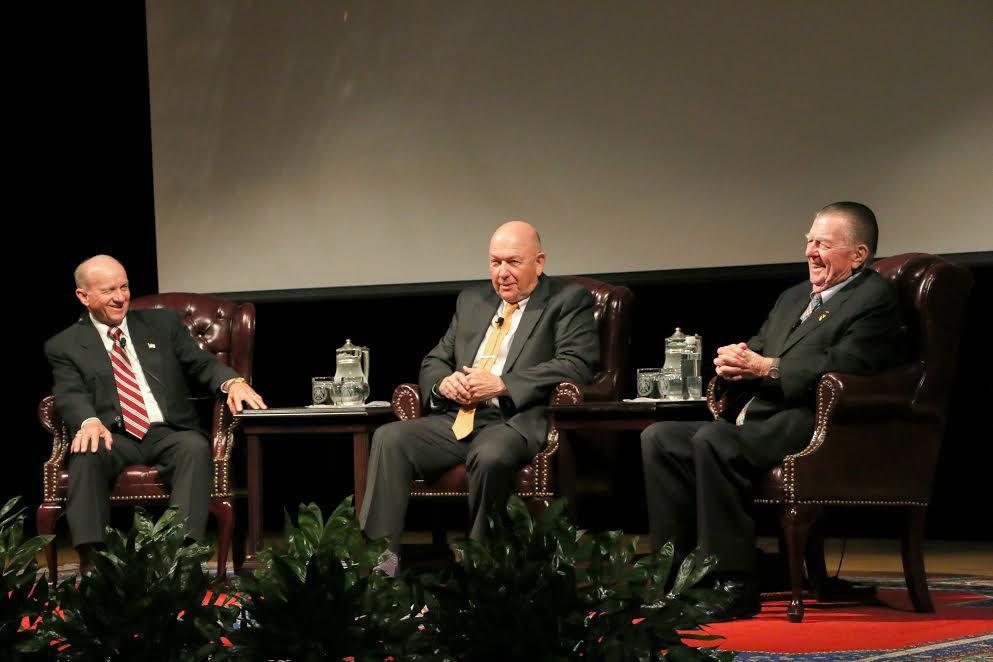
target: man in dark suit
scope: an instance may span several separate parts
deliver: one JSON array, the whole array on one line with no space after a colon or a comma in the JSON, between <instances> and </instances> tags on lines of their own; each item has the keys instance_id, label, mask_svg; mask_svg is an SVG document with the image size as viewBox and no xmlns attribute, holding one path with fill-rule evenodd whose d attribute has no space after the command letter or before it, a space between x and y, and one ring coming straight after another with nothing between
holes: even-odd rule
<instances>
[{"instance_id":1,"label":"man in dark suit","mask_svg":"<svg viewBox=\"0 0 993 662\"><path fill-rule=\"evenodd\" d=\"M554 386L565 379L585 383L592 379L599 356L599 341L593 313L594 301L585 287L543 275L545 258L537 231L527 223L512 220L497 229L489 244L489 267L492 286L471 287L460 293L453 318L445 335L423 360L419 380L422 399L430 406L430 416L383 426L374 435L365 497L359 520L369 538L391 537L391 549L398 553L411 482L415 475L435 475L462 462L467 465L472 538L483 537L491 510L507 501L515 472L543 447L547 432L545 405Z\"/></svg>"},{"instance_id":2,"label":"man in dark suit","mask_svg":"<svg viewBox=\"0 0 993 662\"><path fill-rule=\"evenodd\" d=\"M98 255L82 263L75 271L76 295L89 314L45 343L45 351L53 370L55 407L70 431L75 431L68 460L69 479L66 512L72 538L85 566L91 547L101 544L109 518L109 494L112 483L123 468L130 465L157 465L160 474L171 484L171 501L185 520L190 538L199 539L205 531L211 482L211 448L192 404L188 382L195 382L210 393L225 394L232 413L244 407L265 408L264 402L242 377L197 345L174 310L128 311L130 296L128 277L122 265L113 257Z\"/></svg>"},{"instance_id":3,"label":"man in dark suit","mask_svg":"<svg viewBox=\"0 0 993 662\"><path fill-rule=\"evenodd\" d=\"M809 280L786 290L779 298L757 335L748 341L719 348L714 362L719 378L729 380L747 403L735 422L660 422L642 432L642 448L652 547L656 549L670 539L681 556L698 544L703 554L717 555L716 586L726 597L708 606L717 618L747 617L760 610L755 569L754 523L750 513L752 484L763 472L809 444L814 428L815 385L826 372L869 374L895 364L902 356L902 324L895 292L883 278L865 266L876 250L878 230L872 210L859 203L842 202L829 205L818 212L805 239Z\"/></svg>"}]
</instances>

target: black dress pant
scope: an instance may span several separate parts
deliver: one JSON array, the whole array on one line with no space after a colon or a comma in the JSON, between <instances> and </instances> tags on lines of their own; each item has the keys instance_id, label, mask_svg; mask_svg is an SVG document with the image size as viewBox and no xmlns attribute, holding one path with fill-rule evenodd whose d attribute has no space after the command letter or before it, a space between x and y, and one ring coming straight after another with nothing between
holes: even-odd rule
<instances>
[{"instance_id":1,"label":"black dress pant","mask_svg":"<svg viewBox=\"0 0 993 662\"><path fill-rule=\"evenodd\" d=\"M652 550L658 550L666 541L672 541L680 558L699 546L704 555L714 554L719 558L715 571L753 573L755 569L755 529L752 514L752 485L762 469L742 449L741 428L722 420L710 422L659 422L642 431L641 440Z\"/></svg>"},{"instance_id":2,"label":"black dress pant","mask_svg":"<svg viewBox=\"0 0 993 662\"><path fill-rule=\"evenodd\" d=\"M212 476L212 455L209 441L200 431L180 430L161 424L154 424L141 441L126 433L113 433L114 442L109 452L101 439L98 452L71 453L68 458L69 481L66 513L74 546L102 542L110 516L110 492L115 479L125 467L133 465L155 465L163 478L171 485L171 505L178 505L180 518L185 520L190 538L201 539L205 532Z\"/></svg>"},{"instance_id":3,"label":"black dress pant","mask_svg":"<svg viewBox=\"0 0 993 662\"><path fill-rule=\"evenodd\" d=\"M498 408L485 406L479 408L475 415L473 432L463 440L456 440L451 428L458 410L411 420L391 423L378 428L373 437L365 496L359 517L360 526L372 540L390 536L390 547L395 553L400 551L400 539L410 495L411 482L416 477L431 478L458 464L466 464L469 485L470 537L481 540L487 529L487 518L495 507L502 507L510 495L516 471L534 457L540 448L507 424Z\"/></svg>"}]
</instances>

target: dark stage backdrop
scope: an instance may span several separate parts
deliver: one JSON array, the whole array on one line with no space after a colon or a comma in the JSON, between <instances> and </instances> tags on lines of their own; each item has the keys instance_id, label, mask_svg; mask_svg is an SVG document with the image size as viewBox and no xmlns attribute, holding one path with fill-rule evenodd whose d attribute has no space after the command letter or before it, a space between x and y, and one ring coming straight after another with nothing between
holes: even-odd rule
<instances>
[{"instance_id":1,"label":"dark stage backdrop","mask_svg":"<svg viewBox=\"0 0 993 662\"><path fill-rule=\"evenodd\" d=\"M36 76L25 82L23 169L16 194L30 200L42 217L21 219L34 262L23 274L31 295L19 301L9 292L8 305L30 307L19 319L31 322L16 326L15 364L8 376L23 375L9 398L13 434L0 472L2 497L21 493L32 509L41 498L40 467L50 448L34 414L39 399L50 391L51 377L40 347L46 338L74 321L81 310L72 295L71 271L81 259L98 252L114 253L127 265L135 297L157 291L143 10L140 4L113 10L90 6L59 17L33 16L24 23L58 28L37 33ZM372 398L387 400L395 383L416 380L419 361L444 330L453 309L457 284L436 284L404 290L335 290L256 300L258 315L256 385L272 405L306 403L311 375L333 373L333 351L347 338L372 347ZM707 349L752 335L779 291L804 277L803 264L781 265L624 275L637 297L632 368L660 364L662 339L678 326L704 335ZM973 323L961 339L959 377L928 524L930 537L954 539L993 539L993 531L986 521L988 468L993 457L982 413L992 398L988 380L976 374L975 357L983 356L982 327ZM312 500L329 507L351 492L351 452L344 439L286 439L266 448L266 526L280 528L283 508ZM612 446L579 448L584 492L579 512L585 526L647 530L636 436L622 436ZM980 306L993 298L993 255L985 253L957 256L971 264L977 281L971 301L970 320L981 320ZM886 533L854 515L844 523L864 536ZM397 329L413 319L425 320L401 343ZM411 513L415 524L426 524L428 513L422 507ZM453 528L459 524L457 511L451 513Z\"/></svg>"}]
</instances>

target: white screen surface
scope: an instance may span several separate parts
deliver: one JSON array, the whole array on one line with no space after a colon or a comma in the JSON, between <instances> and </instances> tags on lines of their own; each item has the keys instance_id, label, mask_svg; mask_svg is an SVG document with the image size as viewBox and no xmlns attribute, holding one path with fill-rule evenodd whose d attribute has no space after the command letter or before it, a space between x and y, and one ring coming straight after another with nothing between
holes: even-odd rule
<instances>
[{"instance_id":1,"label":"white screen surface","mask_svg":"<svg viewBox=\"0 0 993 662\"><path fill-rule=\"evenodd\" d=\"M162 291L242 291L473 279L485 276L488 235L505 218L525 218L541 230L550 273L597 273L800 261L810 217L821 205L846 198L873 206L881 223L880 254L993 250L993 93L988 79L993 63L993 4L978 2L549 2L338 1L147 0L148 40L159 286Z\"/></svg>"}]
</instances>

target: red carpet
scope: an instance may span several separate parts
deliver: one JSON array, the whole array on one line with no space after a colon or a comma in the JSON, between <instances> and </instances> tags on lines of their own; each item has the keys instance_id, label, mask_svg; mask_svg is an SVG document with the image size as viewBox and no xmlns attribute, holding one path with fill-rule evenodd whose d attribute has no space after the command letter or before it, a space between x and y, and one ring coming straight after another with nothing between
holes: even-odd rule
<instances>
[{"instance_id":1,"label":"red carpet","mask_svg":"<svg viewBox=\"0 0 993 662\"><path fill-rule=\"evenodd\" d=\"M877 597L886 606L805 602L806 610L802 624L789 623L784 614L789 601L764 602L762 613L753 619L707 626L706 631L726 637L720 643L720 649L757 653L741 655L741 660L849 660L875 658L870 652L894 651L884 659L969 660L993 659L993 581L972 578L936 578L929 581L936 612L928 615L914 612L905 589L899 587L898 580L872 580L881 585ZM854 651L868 654L853 656ZM915 650L927 645L928 650Z\"/></svg>"},{"instance_id":2,"label":"red carpet","mask_svg":"<svg viewBox=\"0 0 993 662\"><path fill-rule=\"evenodd\" d=\"M789 601L764 601L762 613L752 619L706 626L706 631L726 637L716 642L720 649L738 651L737 662L853 662L857 660L883 660L887 661L932 660L970 662L993 660L993 579L956 576L930 576L929 583L936 612L932 614L915 613L912 609L902 578L878 577L849 578L876 584L881 605L871 605L805 602L806 610L802 624L789 623L784 614ZM204 600L232 600L228 595L207 595ZM74 573L76 568L72 565L60 568L60 575Z\"/></svg>"}]
</instances>

